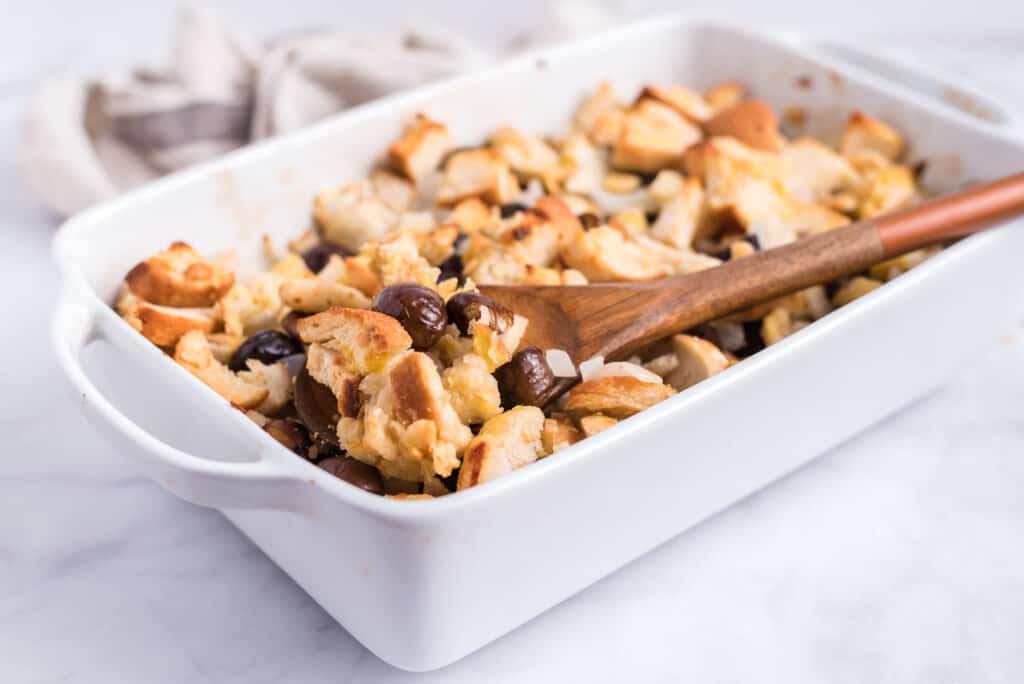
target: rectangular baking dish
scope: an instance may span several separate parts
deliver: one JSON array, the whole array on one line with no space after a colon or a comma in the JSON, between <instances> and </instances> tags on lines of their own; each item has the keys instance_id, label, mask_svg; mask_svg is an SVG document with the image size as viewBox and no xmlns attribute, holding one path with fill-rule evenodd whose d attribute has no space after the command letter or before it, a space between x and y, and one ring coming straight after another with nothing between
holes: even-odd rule
<instances>
[{"instance_id":1,"label":"rectangular baking dish","mask_svg":"<svg viewBox=\"0 0 1024 684\"><path fill-rule=\"evenodd\" d=\"M1020 222L962 241L913 271L751 358L591 439L488 485L437 500L409 502L374 497L334 478L290 453L130 328L109 307L123 275L135 262L180 238L205 251L236 248L243 266L257 264L260 234L288 239L307 225L313 192L327 185L359 179L414 112L424 111L448 124L462 143L476 142L502 122L543 134L563 128L583 94L607 78L624 94L651 80L703 87L725 80L741 80L777 108L803 107L813 134L834 137L852 108L861 108L899 126L911 140L910 158L927 160L926 186L937 191L1019 170L1024 148L1010 111L960 85L853 49L820 44L680 16L642 23L521 58L489 70L371 103L293 135L275 139L165 179L71 219L57 235L53 249L66 285L52 327L57 357L84 410L113 446L150 477L183 499L221 510L356 638L386 662L411 671L435 669L470 653L689 527L784 475L941 383L995 334L1019 302L1024 232ZM877 75L891 67L897 82Z\"/></svg>"}]
</instances>

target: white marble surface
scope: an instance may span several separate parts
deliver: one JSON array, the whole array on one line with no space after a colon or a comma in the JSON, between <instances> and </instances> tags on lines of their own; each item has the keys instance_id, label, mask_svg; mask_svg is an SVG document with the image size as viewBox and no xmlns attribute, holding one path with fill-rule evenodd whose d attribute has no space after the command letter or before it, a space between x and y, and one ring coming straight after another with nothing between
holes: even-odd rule
<instances>
[{"instance_id":1,"label":"white marble surface","mask_svg":"<svg viewBox=\"0 0 1024 684\"><path fill-rule=\"evenodd\" d=\"M19 56L25 69L0 75L0 281L6 321L0 343L0 597L0 682L464 682L561 681L1018 682L1024 680L1024 497L1024 325L1021 318L993 336L951 385L773 486L667 544L494 644L441 672L412 676L389 667L367 652L217 513L187 505L131 472L91 431L66 397L46 342L48 319L58 284L46 250L56 221L35 209L18 182L11 161L19 114L29 82L48 64L75 62L74 42L62 50L51 42ZM904 44L940 66L967 73L1000 89L1024 61L1009 48L951 34L939 40L910 36ZM1004 292L984 296L1020 296L1020 282Z\"/></svg>"}]
</instances>

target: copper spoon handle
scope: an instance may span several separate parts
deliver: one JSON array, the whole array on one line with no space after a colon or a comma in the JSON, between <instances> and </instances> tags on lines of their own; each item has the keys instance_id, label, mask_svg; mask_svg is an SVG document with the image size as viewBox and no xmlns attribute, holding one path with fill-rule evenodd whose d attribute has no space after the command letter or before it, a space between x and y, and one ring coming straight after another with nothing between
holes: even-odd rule
<instances>
[{"instance_id":1,"label":"copper spoon handle","mask_svg":"<svg viewBox=\"0 0 1024 684\"><path fill-rule=\"evenodd\" d=\"M1024 172L987 183L876 219L875 223L887 256L895 256L929 244L973 233L1005 220L1024 213Z\"/></svg>"}]
</instances>

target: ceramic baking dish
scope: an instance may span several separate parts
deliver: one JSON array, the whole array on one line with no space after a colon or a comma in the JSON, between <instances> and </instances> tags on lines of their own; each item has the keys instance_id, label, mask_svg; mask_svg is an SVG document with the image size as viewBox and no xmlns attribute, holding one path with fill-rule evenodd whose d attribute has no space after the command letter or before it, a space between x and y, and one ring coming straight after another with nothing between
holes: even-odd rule
<instances>
[{"instance_id":1,"label":"ceramic baking dish","mask_svg":"<svg viewBox=\"0 0 1024 684\"><path fill-rule=\"evenodd\" d=\"M401 668L424 671L450 663L496 638L696 523L791 471L939 384L992 339L1019 302L1024 226L1018 224L967 239L893 282L715 377L555 456L485 486L433 501L398 501L372 496L320 470L287 451L121 321L109 307L123 274L137 261L178 238L207 251L236 247L243 263L256 264L260 234L289 238L308 225L312 194L326 185L360 178L413 112L424 111L445 122L466 143L477 142L502 121L542 134L563 128L582 95L606 78L627 94L649 80L703 87L725 80L741 80L777 108L804 107L812 134L834 136L852 108L861 108L897 125L909 135L911 160L927 159L926 186L936 191L1021 169L1024 147L1006 108L943 80L842 46L809 43L682 17L651 21L524 57L493 69L369 104L293 135L273 140L159 182L71 219L60 231L53 246L66 286L55 318L54 339L58 359L84 409L115 448L153 479L184 499L221 510L354 636L381 658ZM878 74L888 69L899 78L891 82Z\"/></svg>"}]
</instances>

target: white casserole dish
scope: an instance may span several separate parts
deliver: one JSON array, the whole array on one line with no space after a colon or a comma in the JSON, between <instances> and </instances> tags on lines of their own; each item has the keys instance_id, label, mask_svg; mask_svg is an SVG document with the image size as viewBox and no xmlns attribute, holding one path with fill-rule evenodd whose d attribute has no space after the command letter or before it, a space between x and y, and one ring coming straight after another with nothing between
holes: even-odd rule
<instances>
[{"instance_id":1,"label":"white casserole dish","mask_svg":"<svg viewBox=\"0 0 1024 684\"><path fill-rule=\"evenodd\" d=\"M135 262L178 238L206 251L236 247L243 263L256 264L260 233L289 238L308 225L312 194L323 186L360 178L412 114L422 110L447 123L463 143L477 142L502 121L536 133L563 128L583 93L607 78L624 94L651 80L699 86L740 79L777 108L798 104L810 111L810 133L833 135L853 108L861 108L905 130L911 142L910 158L929 160L925 186L935 191L1020 170L1024 149L1008 111L959 86L955 91L988 119L958 110L938 98L953 90L945 80L893 65L902 85L865 70L887 68L887 60L842 48L845 62L801 41L680 17L647 22L512 61L496 68L360 107L299 133L265 143L167 179L73 218L60 230L53 248L66 284L52 330L58 360L92 422L149 476L182 498L221 510L356 638L386 662L411 671L437 668L468 654L689 527L805 463L944 381L1014 311L1022 279L1018 255L1024 252L1024 225L1007 226L963 241L900 278L719 375L582 443L485 486L432 501L398 501L375 497L336 479L286 450L125 324L109 306L124 274Z\"/></svg>"}]
</instances>

